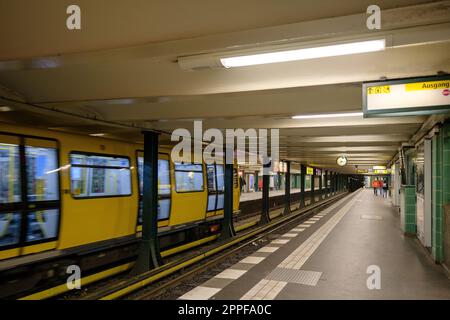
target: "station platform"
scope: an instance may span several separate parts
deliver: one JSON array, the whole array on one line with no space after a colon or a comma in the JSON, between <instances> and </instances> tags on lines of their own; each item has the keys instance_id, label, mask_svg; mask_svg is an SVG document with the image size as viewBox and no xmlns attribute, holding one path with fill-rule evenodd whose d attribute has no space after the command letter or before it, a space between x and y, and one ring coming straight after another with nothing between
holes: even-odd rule
<instances>
[{"instance_id":1,"label":"station platform","mask_svg":"<svg viewBox=\"0 0 450 320\"><path fill-rule=\"evenodd\" d=\"M307 220L218 275L180 297L181 300L243 300L354 299L450 299L450 281L440 266L434 263L415 238L403 236L400 227L400 218L397 210L391 206L389 199L376 197L371 190L363 189L346 197ZM373 282L373 273L377 268L380 276ZM380 284L374 288L373 283Z\"/></svg>"}]
</instances>

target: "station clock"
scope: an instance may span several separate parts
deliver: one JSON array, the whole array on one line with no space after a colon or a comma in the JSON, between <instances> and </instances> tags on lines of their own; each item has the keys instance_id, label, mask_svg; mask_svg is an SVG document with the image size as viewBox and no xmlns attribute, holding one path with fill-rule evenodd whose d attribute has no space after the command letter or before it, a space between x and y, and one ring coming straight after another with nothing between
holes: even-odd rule
<instances>
[{"instance_id":1,"label":"station clock","mask_svg":"<svg viewBox=\"0 0 450 320\"><path fill-rule=\"evenodd\" d=\"M338 165L342 167L346 165L347 165L348 160L347 159L345 156L340 156L336 161Z\"/></svg>"}]
</instances>

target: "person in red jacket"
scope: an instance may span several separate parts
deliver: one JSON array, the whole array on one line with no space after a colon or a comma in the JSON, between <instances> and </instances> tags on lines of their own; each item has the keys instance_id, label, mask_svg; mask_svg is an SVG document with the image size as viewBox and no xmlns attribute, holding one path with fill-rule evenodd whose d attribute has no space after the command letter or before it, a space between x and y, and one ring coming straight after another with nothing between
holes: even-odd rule
<instances>
[{"instance_id":1,"label":"person in red jacket","mask_svg":"<svg viewBox=\"0 0 450 320\"><path fill-rule=\"evenodd\" d=\"M379 181L376 179L374 179L372 183L372 186L374 190L374 195L378 196L376 195L378 195L378 191L380 187L380 181Z\"/></svg>"}]
</instances>

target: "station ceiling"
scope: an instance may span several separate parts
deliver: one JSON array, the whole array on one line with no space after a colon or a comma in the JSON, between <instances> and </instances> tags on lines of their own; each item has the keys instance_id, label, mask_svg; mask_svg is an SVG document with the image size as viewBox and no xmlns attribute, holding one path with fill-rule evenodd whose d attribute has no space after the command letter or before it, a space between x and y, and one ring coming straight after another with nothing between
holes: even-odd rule
<instances>
[{"instance_id":1,"label":"station ceiling","mask_svg":"<svg viewBox=\"0 0 450 320\"><path fill-rule=\"evenodd\" d=\"M410 140L426 121L428 117L399 117L368 119L360 117L296 120L291 116L314 113L362 112L362 82L368 81L430 75L450 71L450 1L376 1L382 10L382 31L369 31L366 26L366 9L373 1L303 1L297 0L197 1L76 1L82 11L82 30L70 31L65 27L65 9L72 1L34 1L0 1L0 79L2 103L13 108L8 112L0 112L0 121L24 123L83 134L106 133L106 137L142 142L139 128L149 128L169 132L177 128L191 128L193 120L203 120L203 128L280 128L280 158L331 168L339 155L347 154L350 165L339 170L353 173L355 164L362 168L371 165L386 164L396 153L401 144ZM182 70L177 62L179 57L292 42L308 44L319 41L326 43L344 39L365 39L375 37L388 37L392 43L386 51L347 56L229 69ZM162 136L163 143L168 143L169 136Z\"/></svg>"}]
</instances>

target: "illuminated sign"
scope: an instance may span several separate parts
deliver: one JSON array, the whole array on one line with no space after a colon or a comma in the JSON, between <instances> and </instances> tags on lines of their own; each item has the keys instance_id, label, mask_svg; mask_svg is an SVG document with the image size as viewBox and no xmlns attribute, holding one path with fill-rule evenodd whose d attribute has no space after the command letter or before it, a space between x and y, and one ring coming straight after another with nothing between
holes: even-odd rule
<instances>
[{"instance_id":1,"label":"illuminated sign","mask_svg":"<svg viewBox=\"0 0 450 320\"><path fill-rule=\"evenodd\" d=\"M384 175L392 173L391 172L391 170L374 170L374 172L372 173L376 174L380 174Z\"/></svg>"},{"instance_id":2,"label":"illuminated sign","mask_svg":"<svg viewBox=\"0 0 450 320\"><path fill-rule=\"evenodd\" d=\"M363 86L363 99L364 117L391 116L419 115L445 113L450 112L450 75L445 76L409 79L364 83Z\"/></svg>"},{"instance_id":3,"label":"illuminated sign","mask_svg":"<svg viewBox=\"0 0 450 320\"><path fill-rule=\"evenodd\" d=\"M358 172L356 173L361 174L367 174L369 171L366 169L362 169L364 170L360 169L356 171Z\"/></svg>"},{"instance_id":4,"label":"illuminated sign","mask_svg":"<svg viewBox=\"0 0 450 320\"><path fill-rule=\"evenodd\" d=\"M310 167L307 167L306 170L306 174L309 175L314 175L314 169Z\"/></svg>"},{"instance_id":5,"label":"illuminated sign","mask_svg":"<svg viewBox=\"0 0 450 320\"><path fill-rule=\"evenodd\" d=\"M315 174L319 176L323 175L322 174L322 173L321 169L315 169Z\"/></svg>"}]
</instances>

